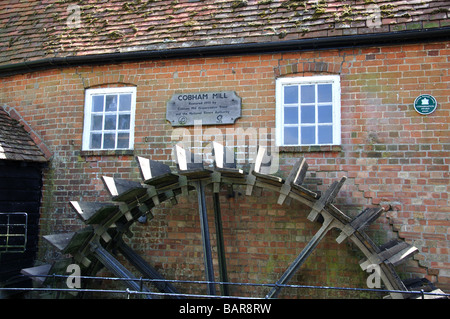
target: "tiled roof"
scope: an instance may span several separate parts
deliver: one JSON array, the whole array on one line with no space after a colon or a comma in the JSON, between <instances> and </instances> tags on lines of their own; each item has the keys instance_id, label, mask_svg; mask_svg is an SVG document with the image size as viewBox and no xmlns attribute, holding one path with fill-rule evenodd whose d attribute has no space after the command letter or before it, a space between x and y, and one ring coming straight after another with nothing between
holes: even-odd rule
<instances>
[{"instance_id":1,"label":"tiled roof","mask_svg":"<svg viewBox=\"0 0 450 319\"><path fill-rule=\"evenodd\" d=\"M13 119L0 107L0 160L7 160L35 162L47 162L43 152L39 149L25 129L18 121Z\"/></svg>"},{"instance_id":2,"label":"tiled roof","mask_svg":"<svg viewBox=\"0 0 450 319\"><path fill-rule=\"evenodd\" d=\"M166 1L144 0L52 0L31 1L11 0L0 2L0 65L57 57L137 51L153 51L179 48L213 46L237 44L277 42L300 39L330 37L449 27L450 0L397 0L391 1L369 0L338 1L328 0L237 0L233 1L213 0L174 0Z\"/></svg>"}]
</instances>

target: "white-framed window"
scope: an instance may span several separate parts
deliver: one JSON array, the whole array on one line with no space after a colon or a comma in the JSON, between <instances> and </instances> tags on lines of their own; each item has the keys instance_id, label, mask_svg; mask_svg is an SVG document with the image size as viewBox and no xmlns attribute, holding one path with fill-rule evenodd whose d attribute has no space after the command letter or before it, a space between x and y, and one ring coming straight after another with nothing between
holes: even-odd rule
<instances>
[{"instance_id":1,"label":"white-framed window","mask_svg":"<svg viewBox=\"0 0 450 319\"><path fill-rule=\"evenodd\" d=\"M85 93L85 111L83 137L83 150L128 150L133 149L134 143L134 125L135 119L136 87L121 87L119 88L109 88L87 89Z\"/></svg>"},{"instance_id":2,"label":"white-framed window","mask_svg":"<svg viewBox=\"0 0 450 319\"><path fill-rule=\"evenodd\" d=\"M277 145L282 146L341 145L341 121L340 88L340 77L335 75L328 76L295 77L287 78L279 78L276 82L276 119Z\"/></svg>"}]
</instances>

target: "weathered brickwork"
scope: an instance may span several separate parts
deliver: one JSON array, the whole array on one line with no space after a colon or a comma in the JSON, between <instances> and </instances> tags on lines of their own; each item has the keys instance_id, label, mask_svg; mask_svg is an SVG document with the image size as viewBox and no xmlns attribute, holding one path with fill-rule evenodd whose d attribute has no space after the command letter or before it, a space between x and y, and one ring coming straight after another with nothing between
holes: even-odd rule
<instances>
[{"instance_id":1,"label":"weathered brickwork","mask_svg":"<svg viewBox=\"0 0 450 319\"><path fill-rule=\"evenodd\" d=\"M136 180L141 179L134 156L144 156L173 165L171 148L179 141L191 137L191 147L206 147L211 139L224 140L239 129L242 134L257 131L256 138L273 146L275 122L275 79L281 77L335 74L341 77L342 146L329 147L280 147L280 170L277 174L285 177L298 157L306 157L310 168L306 181L311 188L323 191L332 182L343 176L349 177L335 203L351 216L366 206L388 203L394 208L370 227L372 235L381 244L397 236L418 247L420 252L400 271L404 277L419 276L428 278L443 290L450 291L450 219L449 190L450 140L449 130L450 108L449 83L450 43L430 43L367 48L205 58L172 59L99 66L72 67L13 76L1 80L0 106L33 130L36 140L53 159L45 175L41 221L41 235L76 230L82 225L69 206L69 200L110 200L100 178L104 175ZM236 189L234 193L223 192L221 197L225 243L230 281L265 283L275 281L320 227L306 219L309 210L299 204L278 206L276 194L264 191L248 198L243 190ZM201 241L195 193L187 197L179 196L177 206L164 205L153 211L154 219L143 225L135 225L130 243L169 279L204 280ZM137 86L137 93L134 152L81 152L85 90L90 87ZM233 125L197 128L191 127L175 130L165 120L166 103L174 93L212 91L233 90L242 98L242 117ZM359 268L358 262L362 257L355 247L346 242L339 245L335 240L338 234L331 231L290 283L298 284L366 287L367 274ZM433 95L439 103L437 110L428 116L419 115L412 107L415 98L424 93ZM40 259L45 262L58 256L43 240L40 245ZM233 287L234 291L260 296L263 288L239 288ZM285 291L284 296L311 296L311 291ZM215 247L214 222L210 213L210 230ZM183 291L203 291L203 287L186 287Z\"/></svg>"}]
</instances>

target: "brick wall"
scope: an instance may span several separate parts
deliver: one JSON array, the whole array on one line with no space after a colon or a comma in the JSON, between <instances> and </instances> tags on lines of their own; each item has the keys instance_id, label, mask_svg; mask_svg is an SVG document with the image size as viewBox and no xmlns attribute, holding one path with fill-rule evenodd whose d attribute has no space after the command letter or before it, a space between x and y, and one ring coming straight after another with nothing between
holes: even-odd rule
<instances>
[{"instance_id":1,"label":"brick wall","mask_svg":"<svg viewBox=\"0 0 450 319\"><path fill-rule=\"evenodd\" d=\"M366 206L390 203L394 209L380 218L369 230L379 245L390 239L399 237L417 246L421 252L399 270L403 277L419 276L426 277L446 291L450 291L449 228L450 205L448 200L450 151L449 44L443 43L410 45L226 57L177 59L49 70L1 79L0 105L32 129L36 139L53 155L51 164L45 175L41 221L41 235L76 230L81 224L68 205L70 200L109 200L100 178L104 175L136 180L140 178L134 156L144 156L173 165L170 148L176 143L173 129L165 120L166 103L174 93L205 91L234 90L242 99L242 117L233 125L200 128L189 127L177 133L192 135L192 146L205 147L212 138L208 134L224 140L239 128L244 132L255 128L259 138L272 145L275 125L275 81L276 77L336 74L341 75L342 143L341 147L285 147L280 149L280 175L285 177L298 157L305 156L310 167L307 182L311 188L323 191L333 181L343 176L349 177L335 203L351 216ZM226 191L221 198L229 276L232 281L267 283L275 281L306 244L319 226L306 220L308 210L300 204L278 206L276 194L265 191L249 198L237 189L234 197L228 198ZM165 204L152 212L155 217L145 225L135 225L131 244L168 278L204 280L196 195L192 194L181 198L175 208ZM81 152L83 120L84 89L95 87L113 87L133 84L137 88L135 153ZM335 238L338 234L331 231L291 282L301 284L366 287L367 274L360 270L358 263L362 256L351 243L336 244ZM412 107L415 98L424 93L433 95L440 104L432 115L421 116ZM43 240L40 245L40 259L45 261L58 256ZM285 291L284 296L325 296L328 292L303 291ZM261 297L262 288L234 288L233 291ZM215 234L211 201L208 196L211 232L214 246ZM186 287L182 291L205 292L203 287Z\"/></svg>"}]
</instances>

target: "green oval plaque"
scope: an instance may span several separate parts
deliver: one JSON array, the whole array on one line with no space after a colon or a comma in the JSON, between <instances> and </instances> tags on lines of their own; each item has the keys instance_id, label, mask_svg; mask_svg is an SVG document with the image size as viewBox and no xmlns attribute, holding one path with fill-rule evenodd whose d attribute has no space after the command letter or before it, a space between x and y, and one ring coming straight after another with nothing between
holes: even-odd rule
<instances>
[{"instance_id":1,"label":"green oval plaque","mask_svg":"<svg viewBox=\"0 0 450 319\"><path fill-rule=\"evenodd\" d=\"M433 113L436 110L437 106L437 102L436 100L433 96L426 94L417 97L414 103L414 108L419 114L426 115Z\"/></svg>"}]
</instances>

